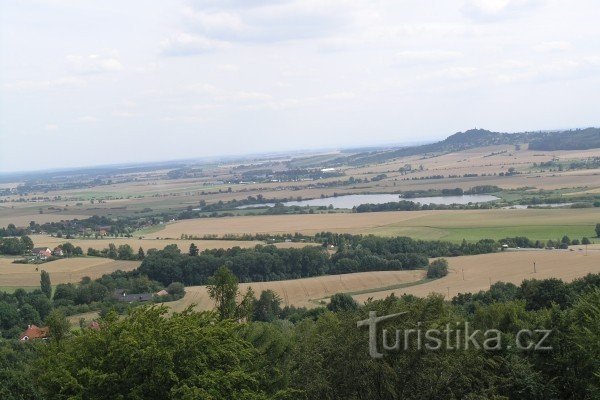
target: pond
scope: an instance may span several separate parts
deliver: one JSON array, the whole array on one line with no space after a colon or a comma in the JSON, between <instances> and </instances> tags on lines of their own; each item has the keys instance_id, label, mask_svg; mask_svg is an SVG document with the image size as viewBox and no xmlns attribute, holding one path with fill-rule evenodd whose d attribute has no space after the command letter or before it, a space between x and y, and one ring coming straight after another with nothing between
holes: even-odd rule
<instances>
[{"instance_id":1,"label":"pond","mask_svg":"<svg viewBox=\"0 0 600 400\"><path fill-rule=\"evenodd\" d=\"M341 208L350 209L361 204L371 203L372 204L381 204L391 202L397 202L401 200L405 200L425 204L444 204L442 205L477 203L494 201L500 199L496 196L481 194L453 196L418 197L412 198L402 198L397 194L361 194L359 195L348 195L333 197L320 198L308 200L282 202L286 206L326 206L333 205L334 208ZM249 208L270 207L274 206L274 203L265 203L261 204L255 204L236 207L239 209Z\"/></svg>"}]
</instances>

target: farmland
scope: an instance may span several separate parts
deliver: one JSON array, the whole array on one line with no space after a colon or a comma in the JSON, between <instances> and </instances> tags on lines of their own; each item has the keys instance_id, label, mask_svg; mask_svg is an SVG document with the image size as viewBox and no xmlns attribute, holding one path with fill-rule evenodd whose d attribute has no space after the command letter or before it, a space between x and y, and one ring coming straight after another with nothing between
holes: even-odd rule
<instances>
[{"instance_id":1,"label":"farmland","mask_svg":"<svg viewBox=\"0 0 600 400\"><path fill-rule=\"evenodd\" d=\"M282 298L282 305L314 307L333 294L342 292L351 294L360 304L370 298L381 299L393 293L400 295L404 293L423 297L431 293L438 293L452 297L459 293L474 292L488 289L491 283L501 281L519 284L526 279L558 278L567 282L590 273L600 273L600 250L589 251L587 256L582 251L551 251L541 250L539 251L519 251L449 258L449 274L444 278L423 282L424 274L423 270L370 272L340 275L334 275L302 279L241 284L239 289L243 292L250 286L257 293L269 289L274 291ZM212 309L213 303L209 297L205 286L187 287L185 298L169 305L178 312L193 304L202 310ZM536 264L536 274L533 270L534 260Z\"/></svg>"},{"instance_id":2,"label":"farmland","mask_svg":"<svg viewBox=\"0 0 600 400\"><path fill-rule=\"evenodd\" d=\"M19 287L39 287L40 283L40 270L48 271L53 285L61 283L78 283L83 277L87 276L94 279L117 270L129 271L138 267L140 263L136 261L120 261L103 258L89 257L82 257L63 259L53 261L39 265L27 264L12 264L13 258L3 257L0 260L0 287L6 288L10 287L14 288Z\"/></svg>"},{"instance_id":3,"label":"farmland","mask_svg":"<svg viewBox=\"0 0 600 400\"><path fill-rule=\"evenodd\" d=\"M580 209L536 209L506 210L502 209L399 212L324 214L232 217L180 221L166 225L163 230L153 233L152 236L169 237L179 237L183 234L198 236L255 233L293 233L297 232L309 235L325 231L360 234L372 234L386 236L408 236L421 239L441 239L457 242L463 239L475 241L484 238L498 239L510 236L526 236L534 240L557 239L566 234L573 238L590 237L594 235L594 225L600 214L597 208Z\"/></svg>"},{"instance_id":4,"label":"farmland","mask_svg":"<svg viewBox=\"0 0 600 400\"><path fill-rule=\"evenodd\" d=\"M85 239L77 238L69 239L52 237L45 235L31 235L36 247L42 247L46 246L52 248L66 242L70 242L75 246L80 246L85 251L89 248L100 250L107 248L111 242L117 246L126 244L130 246L135 250L141 247L146 251L150 249L162 249L166 246L172 244L176 244L181 251L187 251L192 243L196 245L200 251L208 249L226 249L234 247L251 248L259 244L265 244L264 242L258 241L224 240L192 240L170 239L149 239L121 238ZM299 247L306 244L288 242L290 243L277 243L276 247Z\"/></svg>"}]
</instances>

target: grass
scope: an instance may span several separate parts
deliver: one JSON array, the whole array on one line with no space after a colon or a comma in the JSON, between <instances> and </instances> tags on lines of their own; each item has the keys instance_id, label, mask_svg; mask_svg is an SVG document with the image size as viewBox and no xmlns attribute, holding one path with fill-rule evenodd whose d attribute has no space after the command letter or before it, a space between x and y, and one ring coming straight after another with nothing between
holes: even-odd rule
<instances>
[{"instance_id":1,"label":"grass","mask_svg":"<svg viewBox=\"0 0 600 400\"><path fill-rule=\"evenodd\" d=\"M229 234L258 233L280 234L297 232L310 235L326 231L357 234L371 234L385 236L408 236L419 239L459 242L463 240L476 241L482 238L499 239L506 237L526 236L533 240L556 240L567 234L571 239L595 236L594 229L595 223L600 221L598 208L585 209L528 209L512 210L504 209L482 210L462 210L364 213L289 215L218 218L180 221L167 225L161 235L168 237L178 237L182 234L189 234L199 236L210 234L221 236Z\"/></svg>"}]
</instances>

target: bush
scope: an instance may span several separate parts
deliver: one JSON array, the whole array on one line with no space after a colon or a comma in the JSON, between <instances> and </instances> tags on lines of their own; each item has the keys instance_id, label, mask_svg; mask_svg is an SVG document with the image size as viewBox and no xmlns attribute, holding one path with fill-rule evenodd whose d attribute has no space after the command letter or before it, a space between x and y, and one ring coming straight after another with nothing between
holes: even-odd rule
<instances>
[{"instance_id":1,"label":"bush","mask_svg":"<svg viewBox=\"0 0 600 400\"><path fill-rule=\"evenodd\" d=\"M448 274L448 263L446 259L442 258L433 261L430 263L427 271L427 278L432 279L436 279L444 277Z\"/></svg>"}]
</instances>

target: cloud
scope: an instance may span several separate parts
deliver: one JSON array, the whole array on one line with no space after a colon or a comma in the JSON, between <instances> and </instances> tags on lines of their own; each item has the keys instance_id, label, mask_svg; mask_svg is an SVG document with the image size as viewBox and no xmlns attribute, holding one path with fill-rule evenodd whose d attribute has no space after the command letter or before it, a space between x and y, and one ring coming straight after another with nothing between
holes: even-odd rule
<instances>
[{"instance_id":1,"label":"cloud","mask_svg":"<svg viewBox=\"0 0 600 400\"><path fill-rule=\"evenodd\" d=\"M465 4L462 9L463 14L469 18L481 22L491 22L518 17L529 14L545 3L543 0L466 0Z\"/></svg>"},{"instance_id":2,"label":"cloud","mask_svg":"<svg viewBox=\"0 0 600 400\"><path fill-rule=\"evenodd\" d=\"M97 122L98 120L97 118L92 116L87 115L79 118L78 121L81 122L90 123Z\"/></svg>"},{"instance_id":3,"label":"cloud","mask_svg":"<svg viewBox=\"0 0 600 400\"><path fill-rule=\"evenodd\" d=\"M53 89L80 85L84 82L83 79L76 77L62 77L55 79L34 81L36 80L23 80L5 84L4 87L7 90L23 91L38 90L48 90Z\"/></svg>"},{"instance_id":4,"label":"cloud","mask_svg":"<svg viewBox=\"0 0 600 400\"><path fill-rule=\"evenodd\" d=\"M55 124L46 124L44 127L45 130L50 131L55 131L59 129L59 126Z\"/></svg>"},{"instance_id":5,"label":"cloud","mask_svg":"<svg viewBox=\"0 0 600 400\"><path fill-rule=\"evenodd\" d=\"M160 44L162 54L166 56L187 56L204 54L227 48L228 44L224 42L210 39L202 36L185 33L178 33L170 38L163 40Z\"/></svg>"},{"instance_id":6,"label":"cloud","mask_svg":"<svg viewBox=\"0 0 600 400\"><path fill-rule=\"evenodd\" d=\"M208 1L192 2L190 7L184 9L185 32L218 41L233 42L268 43L330 36L338 30L352 23L360 14L357 8L346 2L325 2L314 0L296 0L292 1L252 1L248 3L241 1L229 1L225 3Z\"/></svg>"},{"instance_id":7,"label":"cloud","mask_svg":"<svg viewBox=\"0 0 600 400\"><path fill-rule=\"evenodd\" d=\"M71 55L67 56L67 62L70 69L73 73L82 75L107 73L112 72L120 71L123 67L120 61L115 58L92 54L92 55L85 56Z\"/></svg>"},{"instance_id":8,"label":"cloud","mask_svg":"<svg viewBox=\"0 0 600 400\"><path fill-rule=\"evenodd\" d=\"M397 54L396 59L396 63L401 65L414 64L437 63L455 60L461 57L462 53L457 51L437 50L419 50L417 51L402 51Z\"/></svg>"},{"instance_id":9,"label":"cloud","mask_svg":"<svg viewBox=\"0 0 600 400\"><path fill-rule=\"evenodd\" d=\"M547 42L541 42L533 48L538 52L558 52L565 51L571 49L572 45L569 41L549 41Z\"/></svg>"}]
</instances>

